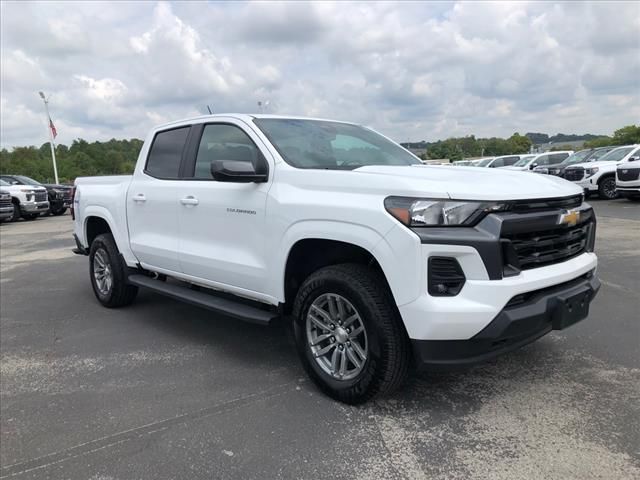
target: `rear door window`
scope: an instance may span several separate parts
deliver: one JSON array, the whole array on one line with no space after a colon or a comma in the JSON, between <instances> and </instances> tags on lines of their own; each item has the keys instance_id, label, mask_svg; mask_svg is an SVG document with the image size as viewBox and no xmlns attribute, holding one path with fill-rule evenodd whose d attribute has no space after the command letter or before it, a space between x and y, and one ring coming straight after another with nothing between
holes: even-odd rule
<instances>
[{"instance_id":1,"label":"rear door window","mask_svg":"<svg viewBox=\"0 0 640 480\"><path fill-rule=\"evenodd\" d=\"M158 132L155 137L148 156L145 172L153 177L163 179L175 179L179 177L179 170L182 158L182 155L190 128L191 127L188 126L165 131Z\"/></svg>"}]
</instances>

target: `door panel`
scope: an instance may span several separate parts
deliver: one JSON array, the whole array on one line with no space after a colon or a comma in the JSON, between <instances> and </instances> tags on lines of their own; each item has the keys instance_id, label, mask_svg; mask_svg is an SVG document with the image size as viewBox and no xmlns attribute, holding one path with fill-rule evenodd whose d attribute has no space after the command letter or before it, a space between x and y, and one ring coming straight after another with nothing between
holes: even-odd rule
<instances>
[{"instance_id":1,"label":"door panel","mask_svg":"<svg viewBox=\"0 0 640 480\"><path fill-rule=\"evenodd\" d=\"M160 180L143 174L138 177L134 177L127 193L127 215L131 250L135 255L147 268L154 267L180 272L178 256L178 201L180 180Z\"/></svg>"},{"instance_id":2,"label":"door panel","mask_svg":"<svg viewBox=\"0 0 640 480\"><path fill-rule=\"evenodd\" d=\"M136 170L127 193L127 219L131 249L135 255L146 268L154 267L176 272L180 272L178 253L179 242L178 217L178 201L182 180L178 180L184 150L187 143L190 126L176 128L158 132L152 143L144 170Z\"/></svg>"},{"instance_id":3,"label":"door panel","mask_svg":"<svg viewBox=\"0 0 640 480\"><path fill-rule=\"evenodd\" d=\"M246 161L269 168L268 163L263 153L266 149L260 149L261 141L251 130L239 122L229 121L205 125L196 151L191 173L192 179L184 182L180 191L178 212L180 231L179 252L180 266L185 274L219 284L257 292L264 292L266 279L265 222L265 210L270 182L260 183L238 183L215 181L210 174L210 163L215 160Z\"/></svg>"}]
</instances>

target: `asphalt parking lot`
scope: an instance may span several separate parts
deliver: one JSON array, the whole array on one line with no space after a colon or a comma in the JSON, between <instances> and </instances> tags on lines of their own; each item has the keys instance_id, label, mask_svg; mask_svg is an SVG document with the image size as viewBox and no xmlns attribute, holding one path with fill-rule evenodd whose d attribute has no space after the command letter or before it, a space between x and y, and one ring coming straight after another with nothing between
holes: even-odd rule
<instances>
[{"instance_id":1,"label":"asphalt parking lot","mask_svg":"<svg viewBox=\"0 0 640 480\"><path fill-rule=\"evenodd\" d=\"M0 225L0 354L0 478L105 479L173 478L268 479L272 478L439 479L640 479L640 204L624 200L594 201L598 217L599 274L603 284L588 319L565 331L553 333L531 345L488 364L464 372L414 375L401 392L358 408L339 404L321 395L305 377L283 324L264 328L232 320L144 291L133 306L119 310L103 309L95 300L89 283L87 258L72 255L71 222L69 215Z\"/></svg>"}]
</instances>

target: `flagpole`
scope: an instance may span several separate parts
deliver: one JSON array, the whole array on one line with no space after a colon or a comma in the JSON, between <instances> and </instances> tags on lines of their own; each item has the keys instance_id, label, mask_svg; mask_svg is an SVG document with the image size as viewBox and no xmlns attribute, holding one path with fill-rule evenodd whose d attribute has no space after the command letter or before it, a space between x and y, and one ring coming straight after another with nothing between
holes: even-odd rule
<instances>
[{"instance_id":1,"label":"flagpole","mask_svg":"<svg viewBox=\"0 0 640 480\"><path fill-rule=\"evenodd\" d=\"M43 100L45 106L45 110L47 118L47 128L49 133L50 143L53 165L55 181L55 184L59 184L56 160L55 153L55 147L52 129L51 128L51 119L48 108L48 100L45 96L43 92L39 92L39 94Z\"/></svg>"}]
</instances>

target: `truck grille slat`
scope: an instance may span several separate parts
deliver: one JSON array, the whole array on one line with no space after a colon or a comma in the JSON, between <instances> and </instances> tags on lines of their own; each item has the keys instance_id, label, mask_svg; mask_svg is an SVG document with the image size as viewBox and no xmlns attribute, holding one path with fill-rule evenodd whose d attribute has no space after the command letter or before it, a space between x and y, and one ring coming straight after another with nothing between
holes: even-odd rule
<instances>
[{"instance_id":1,"label":"truck grille slat","mask_svg":"<svg viewBox=\"0 0 640 480\"><path fill-rule=\"evenodd\" d=\"M565 179L571 181L579 181L583 179L584 177L584 168L580 167L581 168L575 168L565 169L564 176Z\"/></svg>"},{"instance_id":2,"label":"truck grille slat","mask_svg":"<svg viewBox=\"0 0 640 480\"><path fill-rule=\"evenodd\" d=\"M507 235L502 237L509 241L516 255L520 269L524 270L557 263L568 259L583 253L586 249L592 222L588 222L572 227L560 227L545 231L536 231Z\"/></svg>"},{"instance_id":3,"label":"truck grille slat","mask_svg":"<svg viewBox=\"0 0 640 480\"><path fill-rule=\"evenodd\" d=\"M624 168L617 170L617 174L618 180L623 181L630 181L637 180L640 176L640 168L628 169Z\"/></svg>"},{"instance_id":4,"label":"truck grille slat","mask_svg":"<svg viewBox=\"0 0 640 480\"><path fill-rule=\"evenodd\" d=\"M46 190L45 192L36 192L35 195L35 200L36 202L40 202L47 201L48 198Z\"/></svg>"}]
</instances>

